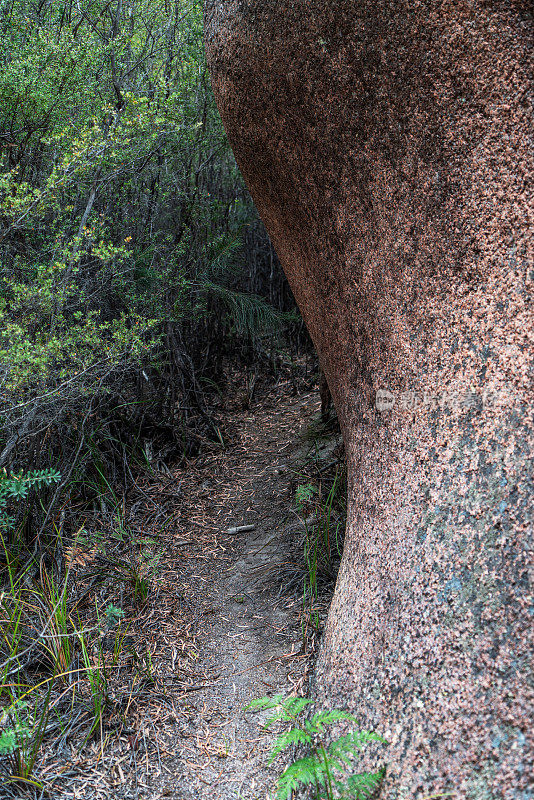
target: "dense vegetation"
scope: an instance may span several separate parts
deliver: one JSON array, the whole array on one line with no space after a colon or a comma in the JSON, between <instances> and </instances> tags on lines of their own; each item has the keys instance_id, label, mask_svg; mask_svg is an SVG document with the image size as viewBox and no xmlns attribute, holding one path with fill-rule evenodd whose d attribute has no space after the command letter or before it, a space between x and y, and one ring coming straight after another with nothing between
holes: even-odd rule
<instances>
[{"instance_id":1,"label":"dense vegetation","mask_svg":"<svg viewBox=\"0 0 534 800\"><path fill-rule=\"evenodd\" d=\"M1 5L0 80L0 405L0 466L10 471L51 468L62 472L55 499L90 467L96 453L115 477L126 479L127 455L139 448L146 430L163 435L174 457L195 447L195 434L217 435L208 410L210 387L223 380L224 355L229 351L258 356L262 345L258 335L276 326L291 302L272 250L233 161L210 92L202 45L201 10L199 2L152 0L86 0L82 2L13 0Z\"/></svg>"}]
</instances>

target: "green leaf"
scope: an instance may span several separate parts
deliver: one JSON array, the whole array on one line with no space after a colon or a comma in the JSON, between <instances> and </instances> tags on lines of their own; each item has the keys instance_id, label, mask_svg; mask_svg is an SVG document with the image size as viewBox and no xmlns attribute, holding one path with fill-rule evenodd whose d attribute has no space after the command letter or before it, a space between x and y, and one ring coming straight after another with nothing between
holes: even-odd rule
<instances>
[{"instance_id":1,"label":"green leaf","mask_svg":"<svg viewBox=\"0 0 534 800\"><path fill-rule=\"evenodd\" d=\"M224 304L233 322L238 333L247 333L253 336L264 333L279 330L284 321L288 321L291 315L279 311L269 304L260 296L233 290L209 280L204 280L199 285Z\"/></svg>"},{"instance_id":2,"label":"green leaf","mask_svg":"<svg viewBox=\"0 0 534 800\"><path fill-rule=\"evenodd\" d=\"M18 738L15 730L12 728L1 732L0 736L0 756L9 755L15 751L18 745Z\"/></svg>"},{"instance_id":3,"label":"green leaf","mask_svg":"<svg viewBox=\"0 0 534 800\"><path fill-rule=\"evenodd\" d=\"M285 769L278 781L277 790L277 800L289 800L292 792L300 786L324 786L326 782L325 770L315 757L309 756L295 761Z\"/></svg>"},{"instance_id":4,"label":"green leaf","mask_svg":"<svg viewBox=\"0 0 534 800\"><path fill-rule=\"evenodd\" d=\"M311 736L304 731L298 728L294 728L278 736L272 749L270 756L270 763L285 749L290 746L295 744L311 744Z\"/></svg>"},{"instance_id":5,"label":"green leaf","mask_svg":"<svg viewBox=\"0 0 534 800\"><path fill-rule=\"evenodd\" d=\"M353 800L368 800L379 787L385 775L385 767L376 773L363 773L350 776L346 782L346 788L342 797L347 798L353 798Z\"/></svg>"},{"instance_id":6,"label":"green leaf","mask_svg":"<svg viewBox=\"0 0 534 800\"><path fill-rule=\"evenodd\" d=\"M316 713L312 718L312 723L317 730L320 731L326 726L341 721L351 721L357 723L357 718L353 715L344 711L334 710Z\"/></svg>"},{"instance_id":7,"label":"green leaf","mask_svg":"<svg viewBox=\"0 0 534 800\"><path fill-rule=\"evenodd\" d=\"M283 707L290 715L294 717L298 717L307 706L313 703L313 701L305 698L297 697L288 697L284 702Z\"/></svg>"},{"instance_id":8,"label":"green leaf","mask_svg":"<svg viewBox=\"0 0 534 800\"><path fill-rule=\"evenodd\" d=\"M367 731L354 731L342 736L329 744L328 751L332 756L347 752L352 753L358 752L366 744L373 742L378 742L383 744L387 744L386 740L376 733Z\"/></svg>"},{"instance_id":9,"label":"green leaf","mask_svg":"<svg viewBox=\"0 0 534 800\"><path fill-rule=\"evenodd\" d=\"M275 708L282 705L284 699L284 695L278 694L271 697L263 697L254 699L245 707L245 711L248 710L258 711L262 710Z\"/></svg>"}]
</instances>

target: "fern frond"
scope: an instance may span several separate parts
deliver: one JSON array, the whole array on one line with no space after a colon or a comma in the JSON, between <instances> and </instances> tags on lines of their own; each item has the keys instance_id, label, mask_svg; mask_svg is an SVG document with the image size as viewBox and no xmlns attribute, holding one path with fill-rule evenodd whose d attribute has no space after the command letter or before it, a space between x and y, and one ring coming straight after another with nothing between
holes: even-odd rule
<instances>
[{"instance_id":1,"label":"fern frond","mask_svg":"<svg viewBox=\"0 0 534 800\"><path fill-rule=\"evenodd\" d=\"M300 697L290 697L285 700L283 705L285 709L291 716L295 718L299 716L304 709L314 701L308 699Z\"/></svg>"},{"instance_id":2,"label":"fern frond","mask_svg":"<svg viewBox=\"0 0 534 800\"><path fill-rule=\"evenodd\" d=\"M355 753L343 752L334 754L328 753L327 757L329 768L332 771L336 770L345 771L348 766L352 766L353 758Z\"/></svg>"},{"instance_id":3,"label":"fern frond","mask_svg":"<svg viewBox=\"0 0 534 800\"><path fill-rule=\"evenodd\" d=\"M223 233L214 237L206 246L205 255L207 263L204 274L206 277L213 276L233 274L237 274L243 263L243 243L240 230L236 233Z\"/></svg>"},{"instance_id":4,"label":"fern frond","mask_svg":"<svg viewBox=\"0 0 534 800\"><path fill-rule=\"evenodd\" d=\"M326 726L343 721L356 722L355 716L343 711L335 710L316 713L310 718L301 718L305 710L313 701L305 698L277 695L271 698L265 697L252 701L247 708L254 710L274 709L274 713L262 727L267 727L275 722L288 722L290 729L278 735L271 751L270 764L283 751L291 745L306 745L314 752L295 761L284 770L277 783L277 800L290 800L293 792L301 786L315 787L317 800L324 797L333 800L334 796L356 800L370 800L383 778L385 770L374 773L363 773L345 778L348 772L352 771L355 758L364 745L374 742L387 744L386 740L378 734L371 731L352 731L326 745L321 736Z\"/></svg>"},{"instance_id":5,"label":"fern frond","mask_svg":"<svg viewBox=\"0 0 534 800\"><path fill-rule=\"evenodd\" d=\"M298 728L294 728L278 736L272 749L269 762L270 763L286 748L293 744L311 744L311 736L304 731Z\"/></svg>"},{"instance_id":6,"label":"fern frond","mask_svg":"<svg viewBox=\"0 0 534 800\"><path fill-rule=\"evenodd\" d=\"M259 296L236 291L209 280L205 280L199 283L199 288L204 289L217 298L226 308L238 332L254 335L279 330L284 322L294 318L294 315L281 312L276 309Z\"/></svg>"},{"instance_id":7,"label":"fern frond","mask_svg":"<svg viewBox=\"0 0 534 800\"><path fill-rule=\"evenodd\" d=\"M385 767L376 773L366 773L350 776L345 783L346 788L342 796L344 798L350 798L353 800L369 800L379 787L385 775Z\"/></svg>"},{"instance_id":8,"label":"fern frond","mask_svg":"<svg viewBox=\"0 0 534 800\"><path fill-rule=\"evenodd\" d=\"M328 745L328 752L333 756L339 756L343 753L354 753L360 750L366 744L370 742L378 742L383 744L387 744L386 740L376 733L367 731L354 731L340 737Z\"/></svg>"},{"instance_id":9,"label":"fern frond","mask_svg":"<svg viewBox=\"0 0 534 800\"><path fill-rule=\"evenodd\" d=\"M247 710L258 711L275 709L274 713L261 725L265 730L277 722L294 722L294 716L287 711L286 706L287 702L283 694L278 694L271 697L264 697L253 700L250 704L245 707L245 711Z\"/></svg>"},{"instance_id":10,"label":"fern frond","mask_svg":"<svg viewBox=\"0 0 534 800\"><path fill-rule=\"evenodd\" d=\"M284 700L284 694L278 694L271 697L263 697L254 699L245 707L244 711L250 710L257 711L275 708L282 705Z\"/></svg>"},{"instance_id":11,"label":"fern frond","mask_svg":"<svg viewBox=\"0 0 534 800\"><path fill-rule=\"evenodd\" d=\"M322 731L325 726L341 721L347 721L358 722L357 718L353 715L347 712L336 710L332 710L328 711L320 712L314 714L311 721L317 731Z\"/></svg>"},{"instance_id":12,"label":"fern frond","mask_svg":"<svg viewBox=\"0 0 534 800\"><path fill-rule=\"evenodd\" d=\"M263 723L262 727L265 731L270 727L277 722L286 722L291 721L284 709L280 708Z\"/></svg>"},{"instance_id":13,"label":"fern frond","mask_svg":"<svg viewBox=\"0 0 534 800\"><path fill-rule=\"evenodd\" d=\"M276 800L290 800L292 794L298 787L301 781L293 775L289 773L290 767L280 777L277 784Z\"/></svg>"},{"instance_id":14,"label":"fern frond","mask_svg":"<svg viewBox=\"0 0 534 800\"><path fill-rule=\"evenodd\" d=\"M327 783L324 768L318 761L316 757L308 756L297 760L287 767L278 780L277 795L277 800L289 800L291 794L299 785L306 786L323 786Z\"/></svg>"}]
</instances>

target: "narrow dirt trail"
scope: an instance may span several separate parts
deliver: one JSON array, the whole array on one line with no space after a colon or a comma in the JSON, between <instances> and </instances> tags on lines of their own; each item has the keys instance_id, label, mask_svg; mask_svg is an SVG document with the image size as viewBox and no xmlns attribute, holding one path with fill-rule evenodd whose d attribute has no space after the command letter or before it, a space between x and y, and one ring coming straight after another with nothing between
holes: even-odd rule
<instances>
[{"instance_id":1,"label":"narrow dirt trail","mask_svg":"<svg viewBox=\"0 0 534 800\"><path fill-rule=\"evenodd\" d=\"M166 555L160 569L162 613L156 616L155 646L151 661L158 664L157 673L166 686L166 701L159 711L158 722L146 727L144 736L157 737L158 763L136 788L137 796L216 800L266 798L271 796L275 774L267 765L272 736L261 732L257 715L243 713L244 706L254 698L268 694L298 692L304 687L309 657L302 653L301 600L285 592L283 577L291 568L296 519L291 509L290 482L298 468L304 447L300 435L317 413L319 404L316 394L272 400L237 418L237 444L177 474L183 499L179 520L168 539ZM231 534L228 529L246 525L255 526L251 531Z\"/></svg>"}]
</instances>

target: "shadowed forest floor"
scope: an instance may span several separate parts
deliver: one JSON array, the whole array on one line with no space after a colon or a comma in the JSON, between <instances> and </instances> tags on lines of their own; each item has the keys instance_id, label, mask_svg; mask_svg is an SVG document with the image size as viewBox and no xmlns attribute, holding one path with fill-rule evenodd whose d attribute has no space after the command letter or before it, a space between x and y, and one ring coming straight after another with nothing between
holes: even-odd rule
<instances>
[{"instance_id":1,"label":"shadowed forest floor","mask_svg":"<svg viewBox=\"0 0 534 800\"><path fill-rule=\"evenodd\" d=\"M302 569L302 552L295 545L301 524L295 514L293 493L307 448L302 438L319 411L319 400L315 393L292 397L267 397L250 412L241 412L234 417L235 433L231 447L202 456L152 484L139 486L145 528L156 535L162 554L154 576L155 598L145 612L139 613L129 632L136 653L138 680L120 700L115 729L84 749L84 759L76 759L67 790L60 795L75 798L169 798L180 799L270 798L278 769L267 767L273 736L262 731L259 716L243 710L253 698L279 692L305 694L311 658L303 633L302 592L295 589L295 578ZM229 533L236 526L255 526L247 532Z\"/></svg>"}]
</instances>

